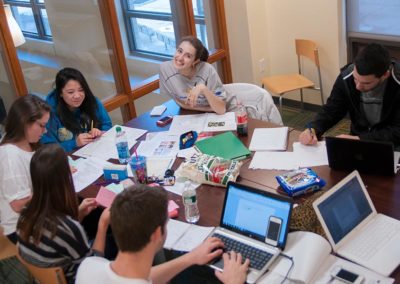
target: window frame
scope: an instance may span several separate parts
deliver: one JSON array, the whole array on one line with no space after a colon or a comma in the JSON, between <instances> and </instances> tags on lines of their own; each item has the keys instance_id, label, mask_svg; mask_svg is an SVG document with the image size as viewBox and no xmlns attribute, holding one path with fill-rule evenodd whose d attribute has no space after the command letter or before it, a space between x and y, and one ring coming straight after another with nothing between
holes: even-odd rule
<instances>
[{"instance_id":1,"label":"window frame","mask_svg":"<svg viewBox=\"0 0 400 284\"><path fill-rule=\"evenodd\" d=\"M52 36L45 35L45 31L43 18L41 12L42 9L46 10L45 3L39 3L38 0L29 0L29 2L22 1L4 0L4 4L9 4L11 8L11 10L15 18L14 12L12 8L13 7L24 7L31 8L32 10L35 23L37 31L39 32L35 33L30 32L22 31L25 37L29 38L42 40L50 42L52 42Z\"/></svg>"},{"instance_id":2,"label":"window frame","mask_svg":"<svg viewBox=\"0 0 400 284\"><path fill-rule=\"evenodd\" d=\"M122 14L125 26L127 39L129 48L129 54L133 56L137 56L152 59L164 61L169 60L174 56L166 54L143 50L137 48L135 43L134 32L134 28L131 19L134 18L155 20L166 21L172 22L174 28L174 32L175 42L180 38L181 31L179 29L179 20L177 11L174 7L175 3L171 3L171 0L169 0L170 5L171 9L171 13L153 12L144 11L136 10L129 10L128 5L128 0L120 0L122 10ZM195 24L204 25L205 27L205 16L194 15Z\"/></svg>"}]
</instances>

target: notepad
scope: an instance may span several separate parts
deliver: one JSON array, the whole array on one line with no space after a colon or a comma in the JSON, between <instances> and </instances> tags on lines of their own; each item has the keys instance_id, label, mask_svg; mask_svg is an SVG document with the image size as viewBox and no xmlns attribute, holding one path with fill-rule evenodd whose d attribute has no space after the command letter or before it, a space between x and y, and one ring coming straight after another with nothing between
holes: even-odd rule
<instances>
[{"instance_id":1,"label":"notepad","mask_svg":"<svg viewBox=\"0 0 400 284\"><path fill-rule=\"evenodd\" d=\"M230 160L238 160L243 159L248 157L251 153L243 144L233 133L229 131L222 134L217 135L213 137L196 142L195 146L198 148L201 153L224 158Z\"/></svg>"},{"instance_id":2,"label":"notepad","mask_svg":"<svg viewBox=\"0 0 400 284\"><path fill-rule=\"evenodd\" d=\"M286 150L287 146L288 131L288 127L279 127L277 128L256 128L253 133L253 134L249 148L252 151L282 151Z\"/></svg>"}]
</instances>

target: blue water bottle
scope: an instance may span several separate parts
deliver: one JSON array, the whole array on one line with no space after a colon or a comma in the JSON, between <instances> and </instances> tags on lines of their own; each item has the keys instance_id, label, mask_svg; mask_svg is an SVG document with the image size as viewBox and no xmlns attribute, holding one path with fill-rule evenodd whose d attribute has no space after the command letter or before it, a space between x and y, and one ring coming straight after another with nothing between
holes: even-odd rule
<instances>
[{"instance_id":1,"label":"blue water bottle","mask_svg":"<svg viewBox=\"0 0 400 284\"><path fill-rule=\"evenodd\" d=\"M127 137L124 131L123 132L120 126L117 126L116 128L116 132L115 141L117 149L119 162L122 164L126 164L128 162L129 158L130 157L128 144Z\"/></svg>"}]
</instances>

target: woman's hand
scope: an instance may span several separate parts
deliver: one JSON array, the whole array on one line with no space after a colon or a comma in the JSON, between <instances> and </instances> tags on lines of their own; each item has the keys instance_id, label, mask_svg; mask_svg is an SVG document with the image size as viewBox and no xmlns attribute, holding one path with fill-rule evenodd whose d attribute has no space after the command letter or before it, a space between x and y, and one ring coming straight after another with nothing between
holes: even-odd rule
<instances>
[{"instance_id":1,"label":"woman's hand","mask_svg":"<svg viewBox=\"0 0 400 284\"><path fill-rule=\"evenodd\" d=\"M91 134L93 139L94 139L101 136L103 133L102 131L97 128L92 128L89 132L89 134Z\"/></svg>"},{"instance_id":2,"label":"woman's hand","mask_svg":"<svg viewBox=\"0 0 400 284\"><path fill-rule=\"evenodd\" d=\"M195 107L197 103L198 96L203 93L204 93L204 88L208 88L203 84L202 83L197 85L189 92L189 93L186 100L186 104L190 106L191 107Z\"/></svg>"},{"instance_id":3,"label":"woman's hand","mask_svg":"<svg viewBox=\"0 0 400 284\"><path fill-rule=\"evenodd\" d=\"M78 147L81 147L88 144L89 143L93 141L93 136L89 133L80 133L76 138L76 143Z\"/></svg>"},{"instance_id":4,"label":"woman's hand","mask_svg":"<svg viewBox=\"0 0 400 284\"><path fill-rule=\"evenodd\" d=\"M93 210L96 208L97 208L97 203L95 199L96 198L84 198L79 206L78 211L79 220L81 221L86 216Z\"/></svg>"}]
</instances>

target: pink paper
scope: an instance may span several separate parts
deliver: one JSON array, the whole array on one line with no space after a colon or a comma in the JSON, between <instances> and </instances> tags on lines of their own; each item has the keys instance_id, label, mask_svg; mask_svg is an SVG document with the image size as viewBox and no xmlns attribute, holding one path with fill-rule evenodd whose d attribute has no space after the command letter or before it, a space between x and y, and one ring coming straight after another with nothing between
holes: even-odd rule
<instances>
[{"instance_id":1,"label":"pink paper","mask_svg":"<svg viewBox=\"0 0 400 284\"><path fill-rule=\"evenodd\" d=\"M168 207L168 212L171 212L179 208L179 207L173 200L169 200Z\"/></svg>"},{"instance_id":2,"label":"pink paper","mask_svg":"<svg viewBox=\"0 0 400 284\"><path fill-rule=\"evenodd\" d=\"M98 204L107 208L110 207L113 201L116 196L116 193L113 192L104 187L100 187L100 189L96 197L96 201Z\"/></svg>"}]
</instances>

